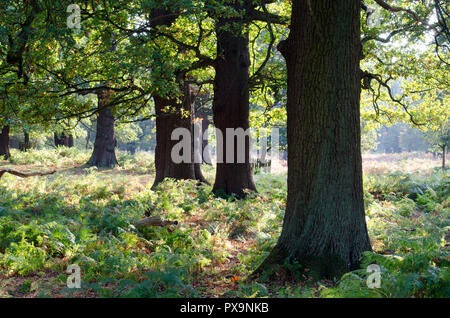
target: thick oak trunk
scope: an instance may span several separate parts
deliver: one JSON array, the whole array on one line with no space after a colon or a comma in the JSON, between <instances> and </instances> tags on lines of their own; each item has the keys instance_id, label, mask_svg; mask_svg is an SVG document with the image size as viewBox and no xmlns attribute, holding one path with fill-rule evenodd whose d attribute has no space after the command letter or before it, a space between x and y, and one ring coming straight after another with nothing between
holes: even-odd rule
<instances>
[{"instance_id":1,"label":"thick oak trunk","mask_svg":"<svg viewBox=\"0 0 450 318\"><path fill-rule=\"evenodd\" d=\"M185 84L184 99L182 104L175 99L169 99L156 96L154 97L156 117L156 137L155 160L156 176L152 188L154 188L166 178L170 178L178 180L188 180L186 179L198 180L205 183L206 181L201 172L200 165L196 167L194 161L194 149L191 145L191 151L188 162L174 163L172 156L172 149L180 140L171 140L172 132L177 128L186 128L190 133L190 137L193 138L194 98L190 85Z\"/></svg>"},{"instance_id":2,"label":"thick oak trunk","mask_svg":"<svg viewBox=\"0 0 450 318\"><path fill-rule=\"evenodd\" d=\"M242 128L245 132L249 127L249 69L250 65L249 44L249 35L244 21L240 18L220 18L216 25L218 55L216 61L216 72L214 90L213 111L215 127L223 134L223 145L217 144L217 153L223 153L223 163L217 163L216 177L213 192L218 195L229 195L234 194L240 197L245 195L245 190L257 191L253 179L252 168L250 162L250 139L246 137L244 154L239 154L236 137L234 145L234 162L227 162L226 142L227 138L227 128L235 129ZM239 11L243 11L245 5L237 1L232 6ZM238 155L245 158L244 163L239 163L237 159Z\"/></svg>"},{"instance_id":3,"label":"thick oak trunk","mask_svg":"<svg viewBox=\"0 0 450 318\"><path fill-rule=\"evenodd\" d=\"M281 44L280 49L287 60L288 76L288 100L287 104L288 120L288 188L287 207L282 232L276 247L263 264L261 270L273 264L282 264L286 259L295 260L309 267L321 277L334 277L358 266L362 252L371 250L365 219L362 180L362 165L360 145L360 79L359 64L360 42L360 0L300 0L293 2L291 30L288 40Z\"/></svg>"},{"instance_id":4,"label":"thick oak trunk","mask_svg":"<svg viewBox=\"0 0 450 318\"><path fill-rule=\"evenodd\" d=\"M154 97L156 117L156 137L155 160L156 175L152 190L166 178L170 178L179 180L188 179L198 180L201 182L206 182L201 171L200 165L194 163L194 148L191 146L190 157L192 159L187 162L175 163L172 159L171 153L173 148L178 142L171 140L171 136L174 129L179 128L185 128L189 130L191 134L191 141L193 141L193 132L194 106L195 98L190 85L184 82L184 99L181 104L175 99L165 98L158 96ZM169 27L178 17L180 12L173 12L164 7L153 9L150 14L150 19L149 23L151 27L156 27L164 25ZM172 107L172 111L167 111L166 106ZM187 112L182 117L181 111Z\"/></svg>"},{"instance_id":5,"label":"thick oak trunk","mask_svg":"<svg viewBox=\"0 0 450 318\"><path fill-rule=\"evenodd\" d=\"M63 132L59 135L55 131L54 136L55 147L62 146L69 147L69 148L74 146L74 142L73 135L71 134L67 134L67 135Z\"/></svg>"},{"instance_id":6,"label":"thick oak trunk","mask_svg":"<svg viewBox=\"0 0 450 318\"><path fill-rule=\"evenodd\" d=\"M116 157L115 150L117 143L114 128L115 120L111 108L103 106L107 103L110 92L108 91L103 91L98 94L98 105L99 109L97 121L96 136L94 144L94 149L91 157L87 164L90 166L105 167L109 168L117 166L118 162Z\"/></svg>"},{"instance_id":7,"label":"thick oak trunk","mask_svg":"<svg viewBox=\"0 0 450 318\"><path fill-rule=\"evenodd\" d=\"M10 158L10 154L9 137L10 127L8 126L4 126L1 131L0 136L0 156L3 156L4 159L7 160Z\"/></svg>"}]
</instances>

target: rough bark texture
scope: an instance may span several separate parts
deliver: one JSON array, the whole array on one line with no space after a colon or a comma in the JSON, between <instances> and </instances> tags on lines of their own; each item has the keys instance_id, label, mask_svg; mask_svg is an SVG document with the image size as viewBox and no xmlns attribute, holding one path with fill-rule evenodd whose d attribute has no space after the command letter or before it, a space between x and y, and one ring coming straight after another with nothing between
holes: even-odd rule
<instances>
[{"instance_id":1,"label":"rough bark texture","mask_svg":"<svg viewBox=\"0 0 450 318\"><path fill-rule=\"evenodd\" d=\"M359 63L360 41L360 0L301 0L293 2L291 30L288 40L279 47L286 59L288 70L288 187L287 207L281 236L274 250L262 265L262 269L274 264L281 264L288 258L307 265L321 277L336 277L347 271L358 267L362 252L371 250L365 219L362 180L362 163L360 145L360 88Z\"/></svg>"},{"instance_id":2,"label":"rough bark texture","mask_svg":"<svg viewBox=\"0 0 450 318\"><path fill-rule=\"evenodd\" d=\"M216 25L218 55L216 61L216 71L213 106L214 124L223 134L223 153L224 163L217 163L216 177L213 192L218 195L231 195L244 196L246 189L256 191L256 187L253 180L253 176L249 152L250 140L246 137L245 150L245 163L237 163L237 145L235 141L234 154L235 158L234 163L226 163L226 152L227 128L242 128L245 132L249 127L249 69L250 65L249 44L249 37L245 23L242 18L220 18ZM236 10L241 11L245 9L245 5L237 1L232 5Z\"/></svg>"},{"instance_id":3,"label":"rough bark texture","mask_svg":"<svg viewBox=\"0 0 450 318\"><path fill-rule=\"evenodd\" d=\"M98 105L99 109L97 121L96 136L94 144L94 149L91 157L87 164L88 166L106 167L108 168L117 166L118 162L116 157L115 150L117 143L114 128L115 119L110 108L103 106L106 104L111 92L105 90L98 93Z\"/></svg>"},{"instance_id":4,"label":"rough bark texture","mask_svg":"<svg viewBox=\"0 0 450 318\"><path fill-rule=\"evenodd\" d=\"M8 126L4 126L1 131L0 136L0 156L3 156L4 159L7 160L10 158L10 152L9 139L9 135L10 127Z\"/></svg>"},{"instance_id":5,"label":"rough bark texture","mask_svg":"<svg viewBox=\"0 0 450 318\"><path fill-rule=\"evenodd\" d=\"M194 109L193 104L195 98L190 86L186 84L184 92L184 99L181 104L175 99L168 99L156 96L154 97L156 117L156 139L155 158L156 176L152 188L154 188L166 178L170 178L180 180L187 179L198 180L202 182L206 181L201 172L200 166L195 167L194 160L193 147L191 147L191 158L190 162L174 163L171 156L172 149L179 141L171 139L172 132L177 128L184 128L189 130L193 137L193 127ZM173 111L168 111L167 106L171 107ZM182 116L181 111L189 112Z\"/></svg>"},{"instance_id":6,"label":"rough bark texture","mask_svg":"<svg viewBox=\"0 0 450 318\"><path fill-rule=\"evenodd\" d=\"M63 132L59 135L55 131L54 136L54 140L56 148L57 147L59 146L72 147L74 146L74 142L73 135L71 134L67 134L67 135Z\"/></svg>"}]
</instances>

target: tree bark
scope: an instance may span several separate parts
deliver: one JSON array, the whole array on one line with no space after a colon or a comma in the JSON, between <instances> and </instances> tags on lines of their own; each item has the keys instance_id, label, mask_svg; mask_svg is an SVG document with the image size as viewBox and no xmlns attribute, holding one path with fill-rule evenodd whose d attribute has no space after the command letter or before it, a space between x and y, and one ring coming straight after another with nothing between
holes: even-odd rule
<instances>
[{"instance_id":1,"label":"tree bark","mask_svg":"<svg viewBox=\"0 0 450 318\"><path fill-rule=\"evenodd\" d=\"M229 195L234 194L240 197L245 196L245 190L257 191L253 179L252 168L250 162L250 139L246 137L245 146L244 163L237 163L238 149L236 139L234 147L234 163L227 163L226 159L227 155L226 150L227 128L237 129L242 128L245 132L249 127L249 69L250 65L249 42L249 34L243 17L236 18L220 18L216 24L217 42L218 55L216 61L216 72L214 90L213 111L215 127L223 134L223 143L217 145L217 153L223 152L223 163L217 163L216 176L213 192L217 195ZM239 12L243 12L245 5L237 1L230 5Z\"/></svg>"},{"instance_id":2,"label":"tree bark","mask_svg":"<svg viewBox=\"0 0 450 318\"><path fill-rule=\"evenodd\" d=\"M117 166L118 162L116 157L115 150L117 142L114 129L115 119L112 112L112 109L104 106L107 102L110 95L111 91L104 90L98 93L98 105L99 109L97 121L96 136L94 144L94 149L91 157L87 164L89 166L93 166L111 168Z\"/></svg>"},{"instance_id":3,"label":"tree bark","mask_svg":"<svg viewBox=\"0 0 450 318\"><path fill-rule=\"evenodd\" d=\"M156 137L155 160L156 175L152 189L154 189L166 178L170 178L178 180L188 179L197 180L201 182L207 182L201 171L201 166L194 163L194 147L191 147L190 162L174 163L171 154L173 146L179 142L171 140L171 135L174 129L179 128L185 128L189 130L191 134L191 141L193 144L193 121L195 114L194 106L195 98L190 84L183 82L183 88L184 92L183 101L181 104L174 98L167 98L159 96L154 96L156 119ZM151 11L149 23L151 27L156 27L164 25L169 26L178 18L180 12L173 12L164 8L156 8ZM182 110L187 112L184 117L179 114ZM171 111L164 110L168 106L174 109Z\"/></svg>"},{"instance_id":4,"label":"tree bark","mask_svg":"<svg viewBox=\"0 0 450 318\"><path fill-rule=\"evenodd\" d=\"M275 248L259 269L264 269L275 264L282 264L286 259L295 260L308 267L320 277L336 277L349 270L358 268L362 252L371 250L365 219L362 178L362 165L360 141L360 73L359 64L360 42L360 0L301 0L293 2L290 37L278 47L287 61L288 75L288 188L287 207L281 235Z\"/></svg>"},{"instance_id":5,"label":"tree bark","mask_svg":"<svg viewBox=\"0 0 450 318\"><path fill-rule=\"evenodd\" d=\"M7 160L10 158L10 154L9 137L10 127L8 126L3 126L0 135L0 156L3 156L4 159Z\"/></svg>"},{"instance_id":6,"label":"tree bark","mask_svg":"<svg viewBox=\"0 0 450 318\"><path fill-rule=\"evenodd\" d=\"M156 174L154 183L151 189L153 189L167 178L179 180L198 180L201 182L207 182L201 173L200 164L196 167L194 161L194 148L191 144L191 153L189 162L175 163L172 159L171 153L173 148L179 141L171 139L172 132L177 128L184 128L189 130L191 138L193 138L194 100L195 98L190 85L185 84L184 91L184 99L182 103L178 102L175 98L171 99L164 98L157 96L154 97L156 117L156 137L155 160ZM166 109L169 106L171 110Z\"/></svg>"}]
</instances>

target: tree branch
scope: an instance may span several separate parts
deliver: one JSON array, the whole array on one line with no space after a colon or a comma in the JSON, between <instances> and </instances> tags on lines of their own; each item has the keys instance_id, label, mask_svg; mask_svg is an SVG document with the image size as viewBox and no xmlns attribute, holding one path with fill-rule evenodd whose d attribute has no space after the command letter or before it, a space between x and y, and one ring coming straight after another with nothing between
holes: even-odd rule
<instances>
[{"instance_id":1,"label":"tree branch","mask_svg":"<svg viewBox=\"0 0 450 318\"><path fill-rule=\"evenodd\" d=\"M37 172L27 173L14 170L7 168L4 168L0 169L0 179L6 173L8 173L22 178L26 178L34 176L42 176L51 175L55 173L56 172L55 170L48 172Z\"/></svg>"},{"instance_id":2,"label":"tree branch","mask_svg":"<svg viewBox=\"0 0 450 318\"><path fill-rule=\"evenodd\" d=\"M363 80L363 88L366 89L371 89L371 85L370 84L371 80L375 80L379 83L380 87L384 87L387 91L389 96L392 101L400 105L404 111L408 114L412 123L417 126L423 126L427 123L420 123L416 122L413 116L409 111L408 106L402 102L402 98L400 99L395 98L392 92L391 88L388 84L388 83L392 78L393 77L389 77L386 81L383 81L382 76L378 74L373 74L369 72L365 71L361 71L361 75Z\"/></svg>"},{"instance_id":3,"label":"tree branch","mask_svg":"<svg viewBox=\"0 0 450 318\"><path fill-rule=\"evenodd\" d=\"M270 13L266 11L261 11L254 9L252 9L249 13L247 18L251 21L260 21L275 24L287 25L289 23L289 19Z\"/></svg>"},{"instance_id":4,"label":"tree branch","mask_svg":"<svg viewBox=\"0 0 450 318\"><path fill-rule=\"evenodd\" d=\"M409 9L401 8L403 7L392 6L382 0L376 0L374 1L384 9L393 12L405 12L412 16L416 21L421 23L427 26L429 26L429 24L421 18L419 16L417 13Z\"/></svg>"}]
</instances>

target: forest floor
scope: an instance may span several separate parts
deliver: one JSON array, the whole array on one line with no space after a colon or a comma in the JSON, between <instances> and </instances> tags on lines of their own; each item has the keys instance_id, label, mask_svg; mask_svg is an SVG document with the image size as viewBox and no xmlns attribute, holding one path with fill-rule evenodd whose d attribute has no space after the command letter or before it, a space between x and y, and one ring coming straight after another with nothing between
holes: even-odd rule
<instances>
[{"instance_id":1,"label":"forest floor","mask_svg":"<svg viewBox=\"0 0 450 318\"><path fill-rule=\"evenodd\" d=\"M440 170L440 161L428 155L414 154L382 155L364 155L364 178L366 218L374 252L364 254L361 269L334 280L315 280L309 269L292 266L280 267L267 280L263 276L256 282L247 279L272 249L280 233L286 198L286 164L275 167L273 173L256 173L255 179L259 192L243 200L224 199L211 196L211 186L185 181L167 181L154 191L150 190L154 174L153 157L148 153L130 154L119 152L120 168L102 170L83 167L90 154L76 149L61 148L56 150L34 150L23 153L14 150L12 162L0 161L0 166L25 171L39 171L58 170L55 175L22 179L6 174L0 181L0 297L450 297L449 251L450 209L450 176ZM147 216L160 216L164 219L178 221L177 226L137 228L134 223ZM367 265L377 263L381 271L381 287L372 289L367 286ZM67 267L76 263L81 269L81 289L69 289ZM205 176L212 184L214 176L214 167L203 166Z\"/></svg>"}]
</instances>

